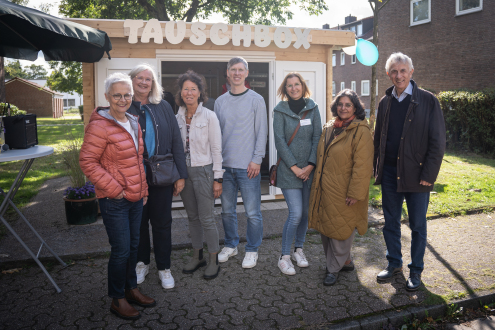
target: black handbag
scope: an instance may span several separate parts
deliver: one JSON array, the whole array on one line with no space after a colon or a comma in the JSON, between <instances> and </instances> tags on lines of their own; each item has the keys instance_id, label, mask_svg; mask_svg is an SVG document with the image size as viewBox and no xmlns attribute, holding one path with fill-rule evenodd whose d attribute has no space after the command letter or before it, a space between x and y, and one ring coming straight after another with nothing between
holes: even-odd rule
<instances>
[{"instance_id":1,"label":"black handbag","mask_svg":"<svg viewBox=\"0 0 495 330\"><path fill-rule=\"evenodd\" d=\"M149 186L168 186L174 184L179 178L180 180L180 175L178 171L175 163L173 154L170 152L164 155L155 155L148 158L148 154L145 143L143 156L144 160L144 166L146 167L146 171L147 181Z\"/></svg>"}]
</instances>

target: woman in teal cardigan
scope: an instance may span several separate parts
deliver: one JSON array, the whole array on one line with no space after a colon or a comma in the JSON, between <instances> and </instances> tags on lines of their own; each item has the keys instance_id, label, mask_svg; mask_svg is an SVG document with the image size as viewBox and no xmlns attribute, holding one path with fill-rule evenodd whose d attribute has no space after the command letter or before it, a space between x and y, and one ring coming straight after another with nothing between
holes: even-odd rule
<instances>
[{"instance_id":1,"label":"woman in teal cardigan","mask_svg":"<svg viewBox=\"0 0 495 330\"><path fill-rule=\"evenodd\" d=\"M295 240L293 257L299 267L308 267L309 265L302 249L308 225L308 211L311 186L316 160L316 152L320 136L322 132L321 118L317 104L309 97L311 93L301 75L295 71L287 75L277 91L281 100L274 109L273 129L278 157L282 158L277 170L277 187L281 188L289 209L289 215L284 226L282 240L282 253L277 265L284 274L292 275L296 273L290 258L290 252L293 241ZM301 124L299 129L290 146L287 145L298 124ZM305 119L301 119L306 114Z\"/></svg>"}]
</instances>

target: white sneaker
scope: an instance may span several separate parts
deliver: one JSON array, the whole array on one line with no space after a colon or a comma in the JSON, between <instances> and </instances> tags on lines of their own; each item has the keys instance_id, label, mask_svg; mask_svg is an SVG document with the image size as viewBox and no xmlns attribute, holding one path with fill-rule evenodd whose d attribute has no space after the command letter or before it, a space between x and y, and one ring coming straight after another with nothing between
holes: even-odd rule
<instances>
[{"instance_id":1,"label":"white sneaker","mask_svg":"<svg viewBox=\"0 0 495 330\"><path fill-rule=\"evenodd\" d=\"M165 289L169 289L174 288L175 284L174 279L171 273L170 269L164 269L166 270L159 271L159 277L161 281L162 287Z\"/></svg>"},{"instance_id":2,"label":"white sneaker","mask_svg":"<svg viewBox=\"0 0 495 330\"><path fill-rule=\"evenodd\" d=\"M304 268L309 266L309 264L303 252L302 248L297 248L293 255L293 258L296 262L298 267Z\"/></svg>"},{"instance_id":3,"label":"white sneaker","mask_svg":"<svg viewBox=\"0 0 495 330\"><path fill-rule=\"evenodd\" d=\"M224 247L220 253L218 255L218 261L221 263L228 261L229 257L234 256L238 254L238 250L237 247L235 248Z\"/></svg>"},{"instance_id":4,"label":"white sneaker","mask_svg":"<svg viewBox=\"0 0 495 330\"><path fill-rule=\"evenodd\" d=\"M282 273L286 274L287 275L294 275L297 273L296 272L292 263L290 259L290 255L284 255L286 256L281 256L278 262L278 266Z\"/></svg>"},{"instance_id":5,"label":"white sneaker","mask_svg":"<svg viewBox=\"0 0 495 330\"><path fill-rule=\"evenodd\" d=\"M257 262L258 256L258 252L246 252L244 259L242 263L242 268L251 268L255 267Z\"/></svg>"},{"instance_id":6,"label":"white sneaker","mask_svg":"<svg viewBox=\"0 0 495 330\"><path fill-rule=\"evenodd\" d=\"M149 272L149 265L146 265L142 262L138 262L136 266L137 284L140 284L144 282L146 276Z\"/></svg>"}]
</instances>

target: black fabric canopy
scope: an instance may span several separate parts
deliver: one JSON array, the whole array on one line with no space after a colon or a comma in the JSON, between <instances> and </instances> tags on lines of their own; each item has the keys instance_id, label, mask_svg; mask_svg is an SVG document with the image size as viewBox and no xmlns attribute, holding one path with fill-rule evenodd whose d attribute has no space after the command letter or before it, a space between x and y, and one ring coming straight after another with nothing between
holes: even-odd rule
<instances>
[{"instance_id":1,"label":"black fabric canopy","mask_svg":"<svg viewBox=\"0 0 495 330\"><path fill-rule=\"evenodd\" d=\"M87 26L69 21L46 14L40 11L15 4L5 0L0 0L0 56L35 61L40 50L44 53L45 61L73 61L90 63L99 61L106 51L110 59L109 52L112 48L110 40L106 33Z\"/></svg>"}]
</instances>

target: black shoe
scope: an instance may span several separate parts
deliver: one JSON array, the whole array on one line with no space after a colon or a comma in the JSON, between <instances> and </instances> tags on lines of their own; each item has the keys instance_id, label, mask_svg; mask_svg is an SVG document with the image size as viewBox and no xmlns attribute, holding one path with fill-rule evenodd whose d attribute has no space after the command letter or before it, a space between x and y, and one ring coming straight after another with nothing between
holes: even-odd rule
<instances>
[{"instance_id":1,"label":"black shoe","mask_svg":"<svg viewBox=\"0 0 495 330\"><path fill-rule=\"evenodd\" d=\"M353 271L355 268L353 261L352 261L348 264L343 266L341 270L339 271Z\"/></svg>"},{"instance_id":2,"label":"black shoe","mask_svg":"<svg viewBox=\"0 0 495 330\"><path fill-rule=\"evenodd\" d=\"M393 266L388 266L385 270L381 271L377 276L377 280L380 281L386 280L394 276L395 274L403 272L402 271L402 266L397 268L391 267Z\"/></svg>"},{"instance_id":3,"label":"black shoe","mask_svg":"<svg viewBox=\"0 0 495 330\"><path fill-rule=\"evenodd\" d=\"M327 273L325 278L323 282L324 285L327 286L331 286L335 284L337 280L339 274Z\"/></svg>"},{"instance_id":4,"label":"black shoe","mask_svg":"<svg viewBox=\"0 0 495 330\"><path fill-rule=\"evenodd\" d=\"M407 281L406 288L407 291L417 291L421 284L421 274L417 273L410 273L410 275Z\"/></svg>"}]
</instances>

